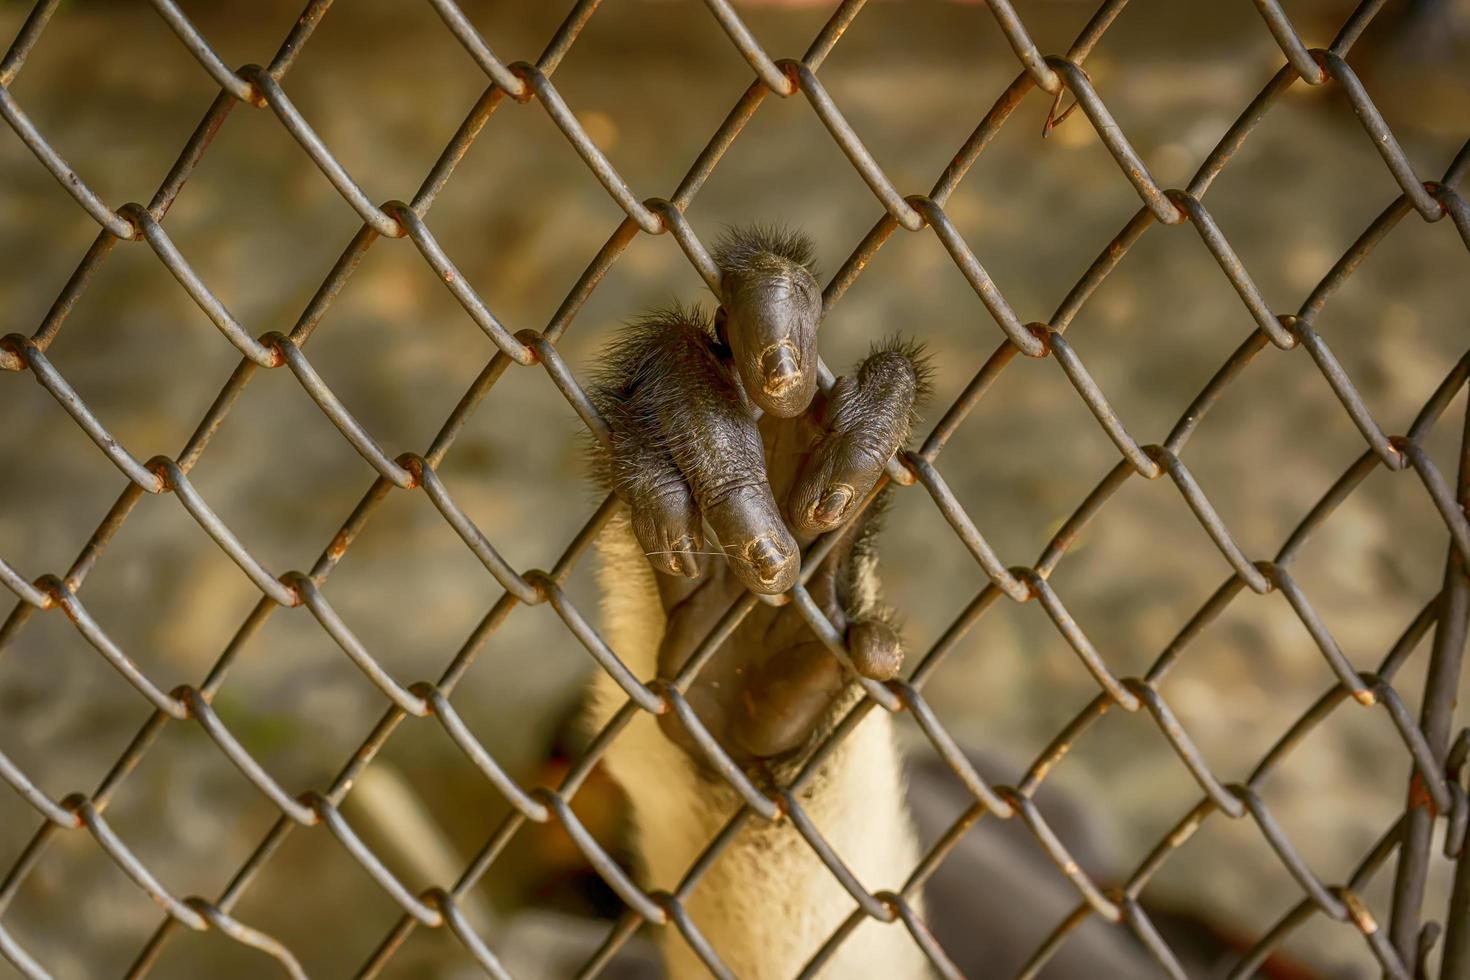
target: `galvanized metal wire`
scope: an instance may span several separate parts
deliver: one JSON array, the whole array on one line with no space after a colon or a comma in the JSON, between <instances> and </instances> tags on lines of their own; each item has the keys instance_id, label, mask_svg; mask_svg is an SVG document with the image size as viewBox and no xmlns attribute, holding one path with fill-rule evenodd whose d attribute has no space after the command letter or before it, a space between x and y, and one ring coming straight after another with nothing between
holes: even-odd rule
<instances>
[{"instance_id":1,"label":"galvanized metal wire","mask_svg":"<svg viewBox=\"0 0 1470 980\"><path fill-rule=\"evenodd\" d=\"M1467 731L1453 714L1470 606L1470 427L1466 428L1456 475L1443 474L1423 448L1426 437L1470 375L1468 350L1400 436L1379 423L1318 329L1324 307L1402 219L1450 220L1470 250L1470 206L1458 188L1470 166L1469 141L1437 180L1425 180L1406 155L1347 59L1383 0L1358 3L1328 48L1309 48L1276 0L1255 2L1284 59L1183 189L1158 184L1083 67L1127 0L1102 2L1063 55L1043 55L1008 0L986 0L1021 67L927 194L904 194L875 159L820 80L819 69L865 2L842 0L799 60L770 54L727 0L705 3L755 76L669 198L640 198L582 127L554 83L557 68L600 4L578 0L535 62L504 62L454 0L429 3L485 75L487 85L413 196L375 204L291 99L287 75L332 2L311 0L268 64L231 68L173 0L149 1L220 90L149 202L111 206L68 163L8 90L60 3L39 0L0 64L0 115L100 228L97 237L38 328L0 340L0 368L16 379L28 371L125 477L115 503L67 571L30 578L0 559L0 581L17 599L0 632L2 651L36 614L60 611L154 710L96 789L54 800L0 750L0 776L40 817L30 842L0 883L0 917L58 834L87 833L165 913L128 973L146 976L177 929L216 930L271 957L293 977L304 971L284 944L234 917L235 907L286 838L299 829L336 840L403 910L359 974L377 976L415 928L447 928L490 976L507 976L492 943L477 934L459 908L525 823L558 822L627 908L580 976L595 977L643 922L677 930L718 977L731 975L683 906L713 861L749 821L788 820L852 897L853 912L804 968L813 976L866 917L902 925L943 976L959 972L915 911L914 898L957 842L979 819L1019 820L1077 890L1078 903L1033 954L1022 975L1036 974L1082 922L1095 916L1133 933L1171 977L1184 971L1139 901L1140 891L1206 820L1251 820L1303 894L1302 900L1237 963L1234 976L1247 976L1304 921L1320 914L1357 932L1387 976L1411 978L1435 930L1442 929L1442 977L1470 978L1470 862L1465 862ZM824 288L826 310L836 305L894 232L935 233L999 329L997 348L920 444L891 460L883 483L923 487L989 579L904 680L865 684L866 694L789 785L768 791L749 781L684 700L683 690L760 599L742 595L670 683L634 676L563 587L619 504L609 496L548 568L518 570L503 558L436 472L469 417L506 370L541 367L598 439L608 429L556 346L605 274L637 235L669 233L717 295L721 275L685 214L723 155L768 97L805 100L875 196L877 220ZM220 128L238 105L271 112L363 221L290 331L256 334L227 308L167 233L166 216ZM506 101L511 112L543 110L625 215L545 328L517 330L501 321L433 235L430 211L466 150ZM1140 207L1042 324L1023 322L944 210L949 197L1033 86L1055 96L1051 127L1068 92L1138 196ZM1292 314L1273 310L1204 203L1211 185L1286 91L1298 84L1329 87L1350 104L1400 190ZM46 355L77 299L119 242L149 248L242 358L178 455L141 459L120 442ZM422 454L385 448L333 391L307 356L306 345L340 290L379 238L409 238L496 351ZM1192 227L1256 324L1159 444L1136 439L1067 338L1072 320L1136 242L1155 226ZM945 446L1015 356L1054 360L1120 455L1030 566L1008 567L948 485L938 463ZM1365 449L1269 559L1243 550L1184 459L1191 436L1218 399L1270 347L1272 356L1309 357L1364 439ZM257 372L286 369L375 474L353 511L307 571L266 568L191 482L190 473ZM143 495L172 495L260 591L260 600L199 684L163 691L88 611L83 598L87 577ZM1050 581L1075 539L1133 476L1173 483L1219 552L1225 580L1141 676L1118 676ZM384 499L398 491L422 491L504 592L435 682L395 678L327 598L326 582ZM1063 729L1014 786L989 785L973 768L924 698L924 688L966 634L1001 599L1039 604L1097 684L1098 695ZM546 603L629 698L557 787L519 787L455 709L452 695L482 647L518 606ZM384 713L328 786L298 794L279 784L211 707L241 652L277 610L302 605L384 696ZM1342 649L1291 572L1301 547L1378 467L1420 482L1448 532L1445 580L1373 671L1362 670ZM1243 594L1280 592L1322 653L1325 691L1242 781L1218 775L1169 705L1164 680L1202 630ZM975 799L905 880L869 893L801 808L798 790L870 710L908 712ZM745 803L671 892L648 893L582 825L569 802L636 712L675 713ZM108 824L108 803L171 722L195 723L281 814L216 897L178 897ZM400 725L411 718L439 724L512 808L459 878L416 894L394 875L341 812L344 797ZM1202 793L1119 888L1104 888L1081 870L1033 797L1058 763L1099 718L1112 709L1150 716ZM1347 703L1387 713L1414 768L1403 814L1342 884L1325 882L1305 861L1259 795L1270 775L1311 730ZM843 642L804 587L836 541L830 534L805 554L801 581L785 596L840 658ZM1430 860L1456 862L1454 900L1435 927L1420 922ZM1428 682L1417 719L1392 683L1400 668L1432 633ZM1394 899L1386 929L1361 895L1394 862ZM0 923L0 955L29 978L50 974ZM1436 822L1445 821L1444 858L1429 854Z\"/></svg>"}]
</instances>

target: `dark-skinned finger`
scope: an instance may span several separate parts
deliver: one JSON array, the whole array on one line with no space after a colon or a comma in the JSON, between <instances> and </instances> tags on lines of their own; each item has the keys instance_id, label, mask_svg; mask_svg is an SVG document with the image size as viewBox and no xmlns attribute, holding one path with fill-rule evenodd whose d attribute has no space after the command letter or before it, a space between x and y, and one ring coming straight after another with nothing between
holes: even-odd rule
<instances>
[{"instance_id":1,"label":"dark-skinned finger","mask_svg":"<svg viewBox=\"0 0 1470 980\"><path fill-rule=\"evenodd\" d=\"M611 431L603 462L606 482L630 506L633 530L642 550L657 570L677 576L696 577L701 569L697 555L703 548L702 521L691 491L648 416L647 404L657 393L646 390L646 383L663 384L645 376L644 381L617 388L602 385L593 392ZM648 352L632 347L632 368L636 368ZM652 347L644 338L643 347Z\"/></svg>"},{"instance_id":2,"label":"dark-skinned finger","mask_svg":"<svg viewBox=\"0 0 1470 980\"><path fill-rule=\"evenodd\" d=\"M729 346L738 377L750 401L775 418L793 418L807 409L816 391L818 372L816 336L822 310L821 291L809 267L811 246L804 236L762 229L735 229L716 248L716 259L722 270L722 303L717 323L722 340Z\"/></svg>"},{"instance_id":3,"label":"dark-skinned finger","mask_svg":"<svg viewBox=\"0 0 1470 980\"><path fill-rule=\"evenodd\" d=\"M708 334L694 315L686 313L657 336L659 377L643 382L647 392L640 404L660 433L661 442L685 478L698 509L714 531L736 577L751 590L769 595L787 590L796 582L800 555L795 541L785 526L768 484L760 434L738 391L713 349Z\"/></svg>"},{"instance_id":4,"label":"dark-skinned finger","mask_svg":"<svg viewBox=\"0 0 1470 980\"><path fill-rule=\"evenodd\" d=\"M912 426L913 410L924 377L911 352L895 348L879 350L867 358L854 376L840 378L829 394L824 412L825 432L820 436L787 497L787 514L795 531L808 535L821 534L841 524L856 506L871 491L888 460L905 442Z\"/></svg>"},{"instance_id":5,"label":"dark-skinned finger","mask_svg":"<svg viewBox=\"0 0 1470 980\"><path fill-rule=\"evenodd\" d=\"M880 620L866 620L850 624L846 637L848 653L858 673L864 677L881 682L891 680L898 676L903 666L904 656L900 636L890 624Z\"/></svg>"},{"instance_id":6,"label":"dark-skinned finger","mask_svg":"<svg viewBox=\"0 0 1470 980\"><path fill-rule=\"evenodd\" d=\"M701 568L699 556L703 549L702 521L691 492L676 469L662 492L654 491L641 495L631 502L633 530L641 548L655 568L669 574L693 578L699 576Z\"/></svg>"}]
</instances>

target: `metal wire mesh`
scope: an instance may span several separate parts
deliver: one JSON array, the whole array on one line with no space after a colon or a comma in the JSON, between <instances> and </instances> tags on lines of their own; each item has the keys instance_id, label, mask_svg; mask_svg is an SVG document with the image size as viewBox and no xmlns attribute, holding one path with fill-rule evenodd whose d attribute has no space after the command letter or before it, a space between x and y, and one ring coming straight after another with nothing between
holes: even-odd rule
<instances>
[{"instance_id":1,"label":"metal wire mesh","mask_svg":"<svg viewBox=\"0 0 1470 980\"><path fill-rule=\"evenodd\" d=\"M360 972L376 976L417 927L447 928L490 975L507 975L494 950L469 924L460 906L526 822L558 822L628 908L581 975L596 976L644 922L678 930L716 975L730 975L681 904L747 821L789 820L855 900L852 914L805 967L814 975L864 918L902 923L941 974L959 972L914 911L913 899L953 847L980 818L1022 821L1080 897L1023 969L1036 973L1081 923L1094 916L1133 932L1170 976L1184 971L1137 898L1162 865L1213 815L1251 820L1302 891L1302 900L1237 963L1233 976L1247 976L1305 920L1320 914L1356 930L1388 976L1413 977L1436 933L1419 923L1436 822L1445 820L1444 854L1457 865L1453 897L1443 920L1442 976L1470 978L1470 863L1465 863L1467 728L1455 729L1454 704L1470 606L1470 426L1462 444L1457 478L1446 477L1422 448L1428 434L1470 375L1467 351L1400 437L1381 428L1315 324L1324 307L1390 230L1412 212L1428 223L1448 217L1470 249L1470 206L1456 188L1470 166L1468 142L1437 181L1421 180L1346 58L1384 0L1359 3L1327 49L1309 49L1275 0L1255 3L1285 59L1182 190L1157 184L1082 66L1127 2L1102 2L1064 55L1043 56L1008 1L987 1L1021 68L926 195L903 195L868 151L816 74L865 1L842 0L801 59L772 58L727 0L705 3L756 76L669 198L640 199L584 130L552 79L600 1L578 1L535 62L503 63L454 0L429 1L489 82L411 200L374 204L291 101L284 79L332 1L311 0L269 64L232 70L173 0L151 3L221 90L148 204L108 205L62 157L8 91L60 2L39 0L0 64L0 115L102 229L37 331L0 340L0 367L15 376L28 370L127 478L117 500L67 572L30 579L0 559L0 580L19 600L0 630L2 650L37 612L59 610L155 710L94 791L53 800L0 751L0 775L43 819L0 887L0 916L57 835L83 829L166 913L130 971L146 975L178 928L216 931L270 955L292 976L304 971L284 944L234 917L234 908L289 833L322 825L402 909L402 917ZM556 346L609 268L637 236L669 233L717 297L721 274L684 214L726 151L769 96L806 100L881 205L881 216L824 288L825 309L835 306L895 231L934 232L1002 333L998 347L917 448L894 457L883 482L924 488L989 580L904 681L865 683L866 695L789 786L768 792L746 779L689 708L682 691L759 598L742 596L671 683L633 677L562 588L619 504L609 496L547 571L512 568L461 507L436 471L469 417L506 370L540 366L597 438L608 430ZM168 234L163 219L237 103L271 111L364 222L289 333L253 336L200 277ZM468 147L505 101L542 108L625 215L544 330L513 330L501 322L429 230L428 213ZM1203 202L1213 182L1283 94L1297 84L1338 89L1401 189L1292 314L1274 314ZM1079 108L1143 203L1044 323L1022 323L945 211L945 202L1033 86L1055 96L1048 128ZM242 358L180 453L141 461L117 440L46 355L74 303L118 243L144 241ZM365 253L381 238L408 238L497 350L425 451L394 456L354 416L308 360L304 346ZM1154 226L1192 225L1256 324L1159 444L1138 443L1066 339L1067 326L1137 240ZM1181 456L1217 397L1268 348L1306 351L1367 445L1270 560L1246 555ZM1054 360L1121 455L1031 566L1008 568L946 483L937 462L946 444L1015 356ZM378 475L309 571L269 571L191 484L190 473L252 377L283 366ZM1173 482L1231 572L1141 677L1118 677L1048 580L1080 533L1132 476ZM258 603L199 685L162 691L89 613L80 596L85 579L144 494L171 494L262 593ZM390 674L327 599L322 587L383 500L397 490L421 490L505 592L436 682L405 683ZM1442 518L1450 540L1443 583L1373 672L1352 665L1291 573L1292 562L1310 536L1376 468L1413 472ZM388 701L381 718L327 788L293 797L248 751L211 707L241 652L278 608L303 606ZM1315 642L1335 681L1240 783L1216 775L1166 702L1162 682L1198 634L1243 592L1280 592ZM481 647L518 606L547 603L629 699L556 788L518 786L457 713L451 697ZM1001 599L1039 604L1098 685L1097 697L1061 731L1015 786L991 786L975 772L922 693L961 638ZM863 889L802 810L796 791L872 709L909 713L975 799L905 880L875 894ZM646 893L581 824L569 803L609 745L637 712L676 712L745 803L672 892ZM166 725L193 721L281 814L218 896L179 898L108 825L107 805ZM433 718L514 808L455 882L414 895L341 815L354 782L406 718ZM1104 713L1147 712L1203 794L1116 890L1101 887L1080 868L1032 798L1057 763ZM1312 727L1347 702L1386 711L1414 766L1403 814L1339 886L1322 881L1297 852L1257 790ZM1415 719L1392 682L1397 670L1433 634L1422 716ZM1396 861L1391 925L1385 929L1359 896L1389 861ZM818 636L841 654L842 640L800 583L778 601L793 602ZM0 923L0 955L28 977L49 973ZM805 554L803 584L836 542L829 534Z\"/></svg>"}]
</instances>

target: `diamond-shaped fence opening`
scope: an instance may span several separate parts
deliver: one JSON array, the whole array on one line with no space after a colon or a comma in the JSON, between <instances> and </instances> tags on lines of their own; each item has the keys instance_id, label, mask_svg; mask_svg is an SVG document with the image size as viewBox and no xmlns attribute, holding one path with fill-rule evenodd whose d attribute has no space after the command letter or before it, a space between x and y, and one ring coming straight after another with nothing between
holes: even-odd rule
<instances>
[{"instance_id":1,"label":"diamond-shaped fence opening","mask_svg":"<svg viewBox=\"0 0 1470 980\"><path fill-rule=\"evenodd\" d=\"M715 976L733 974L685 905L745 821L789 821L847 894L852 912L805 964L815 975L866 918L906 931L941 975L976 972L925 919L965 922L971 900L925 911L919 896L979 824L1010 827L1072 907L1040 922L1022 976L1041 974L1078 930L1116 930L1173 977L1192 962L1157 911L1155 880L1222 924L1230 976L1277 968L1283 947L1317 966L1348 961L1391 976L1470 977L1470 863L1464 863L1468 735L1456 707L1470 598L1470 426L1462 429L1470 145L1437 104L1436 43L1416 17L1451 16L1446 4L1238 3L1245 13L1148 3L895 6L846 0L827 9L578 1L563 14L430 2L230 12L165 0L129 5L41 2L0 9L15 38L0 64L5 223L0 280L3 437L0 582L17 600L0 629L1 747L0 958L25 976L260 968L425 972L456 961L505 977L521 963L500 913L526 904L535 868L595 870L605 923L576 971L598 976L644 927L677 931ZM583 387L607 324L680 293L722 288L707 244L723 220L756 216L810 225L826 251L827 359L898 325L936 352L940 396L878 486L895 485L889 590L913 617L905 677L874 683L787 786L752 781L692 713L683 693L718 636L670 683L633 675L598 633L588 551L622 504L587 493L581 454L608 429ZM870 711L896 713L949 780L951 812L906 880L859 882L804 808L802 786ZM673 891L646 891L619 841L615 796L597 764L637 713L675 714L744 803ZM161 107L205 109L150 198L129 154L68 123L68 101L118 97L149 106L127 117L130 141L152 145ZM1094 744L1108 747L1080 808L1125 824L1117 858L1100 866L1048 784ZM545 764L541 750L575 708L588 654L628 698L609 726ZM890 177L932 132L972 129L927 190ZM168 287L132 290L107 268L124 252L158 261ZM1367 272L1396 226L1432 223L1390 276ZM1032 755L981 774L961 745L986 735ZM424 132L453 133L425 174L400 182L400 170ZM212 154L242 114L281 144ZM839 636L800 583L784 596L841 655ZM129 538L129 523L177 506L160 546ZM1338 145L1375 160L1367 184L1334 176ZM213 343L236 365L213 376L175 360ZM1333 740L1333 715L1379 711L1373 733ZM1225 826L1238 848L1204 860L1189 843ZM122 675L112 686L67 679L83 656ZM97 237L71 265L58 259L82 214ZM1190 802L1165 816L1146 788L1174 781ZM1334 121L1272 135L1274 108ZM1316 920L1339 923L1326 944L1291 945L1294 932ZM170 426L129 410L153 386ZM186 410L199 420L180 448L161 444ZM1376 275L1338 322L1333 298ZM836 546L829 533L803 555L808 573ZM726 629L758 605L745 594L725 616ZM1353 816L1376 808L1397 818L1369 829ZM446 110L438 79L472 94ZM646 186L644 173L684 173L672 186ZM1044 542L1028 565L1014 541ZM1464 60L1440 72L1464 88ZM51 36L70 50L44 66ZM97 191L141 187L128 202Z\"/></svg>"}]
</instances>

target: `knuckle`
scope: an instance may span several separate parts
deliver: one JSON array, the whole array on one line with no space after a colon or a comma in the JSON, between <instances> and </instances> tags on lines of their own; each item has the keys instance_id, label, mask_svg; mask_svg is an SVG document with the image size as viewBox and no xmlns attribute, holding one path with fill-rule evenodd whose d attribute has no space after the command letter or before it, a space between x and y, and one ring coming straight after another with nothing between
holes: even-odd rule
<instances>
[{"instance_id":1,"label":"knuckle","mask_svg":"<svg viewBox=\"0 0 1470 980\"><path fill-rule=\"evenodd\" d=\"M765 483L748 478L730 477L717 478L706 485L704 492L704 506L711 510L721 510L738 501L745 501L757 498L754 502L759 502L758 498L765 495Z\"/></svg>"}]
</instances>

